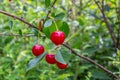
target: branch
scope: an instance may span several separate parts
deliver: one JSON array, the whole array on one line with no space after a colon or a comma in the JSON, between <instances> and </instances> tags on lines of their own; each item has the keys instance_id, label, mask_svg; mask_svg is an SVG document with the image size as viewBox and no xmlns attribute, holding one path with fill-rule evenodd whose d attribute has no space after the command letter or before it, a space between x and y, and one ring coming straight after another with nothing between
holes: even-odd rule
<instances>
[{"instance_id":1,"label":"branch","mask_svg":"<svg viewBox=\"0 0 120 80\"><path fill-rule=\"evenodd\" d=\"M99 68L103 70L107 73L114 77L114 78L119 79L119 77L111 72L111 71L107 69L101 65L97 63L91 59L80 54L79 54L66 44L64 44L62 45L69 49L72 53L81 58L85 60L94 64L99 67Z\"/></svg>"},{"instance_id":2,"label":"branch","mask_svg":"<svg viewBox=\"0 0 120 80\"><path fill-rule=\"evenodd\" d=\"M102 14L104 21L106 24L106 26L111 36L111 38L115 47L116 51L117 50L116 39L115 35L110 24L109 23L107 18L104 12L105 12L104 9L104 0L102 0L102 4L100 6L100 3L98 1L94 0L94 1L100 10Z\"/></svg>"},{"instance_id":3,"label":"branch","mask_svg":"<svg viewBox=\"0 0 120 80\"><path fill-rule=\"evenodd\" d=\"M17 19L22 22L26 24L30 27L37 29L37 27L36 27L32 24L28 22L23 19L11 14L4 11L0 10L0 14L1 13L8 16L13 18L16 19Z\"/></svg>"},{"instance_id":4,"label":"branch","mask_svg":"<svg viewBox=\"0 0 120 80\"><path fill-rule=\"evenodd\" d=\"M43 23L44 24L47 19L47 17L48 19L51 12L50 10L49 10L45 19ZM55 1L51 4L51 8L53 8L57 0L53 0Z\"/></svg>"}]
</instances>

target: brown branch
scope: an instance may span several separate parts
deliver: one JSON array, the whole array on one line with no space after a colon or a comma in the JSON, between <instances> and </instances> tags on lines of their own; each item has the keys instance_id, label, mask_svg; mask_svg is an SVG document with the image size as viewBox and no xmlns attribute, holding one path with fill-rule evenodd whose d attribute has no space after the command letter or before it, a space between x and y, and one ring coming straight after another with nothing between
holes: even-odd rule
<instances>
[{"instance_id":1,"label":"brown branch","mask_svg":"<svg viewBox=\"0 0 120 80\"><path fill-rule=\"evenodd\" d=\"M106 26L111 36L111 38L115 47L116 51L117 50L116 39L115 35L110 24L109 23L107 18L104 12L105 12L104 9L104 0L102 0L102 4L100 5L101 4L97 2L99 1L94 0L94 1L100 10L102 14L104 21L106 24Z\"/></svg>"},{"instance_id":2,"label":"brown branch","mask_svg":"<svg viewBox=\"0 0 120 80\"><path fill-rule=\"evenodd\" d=\"M26 24L30 27L37 29L37 27L26 21L22 18L20 18L16 16L11 14L4 11L0 10L0 14L1 13L10 17L13 17L11 18L17 19L22 22Z\"/></svg>"},{"instance_id":3,"label":"brown branch","mask_svg":"<svg viewBox=\"0 0 120 80\"><path fill-rule=\"evenodd\" d=\"M94 64L99 67L99 68L103 70L107 73L114 77L114 78L119 79L119 77L111 72L111 71L107 69L101 65L97 63L91 59L80 54L79 54L66 44L64 44L62 45L69 49L72 53L81 58L85 60Z\"/></svg>"}]
</instances>

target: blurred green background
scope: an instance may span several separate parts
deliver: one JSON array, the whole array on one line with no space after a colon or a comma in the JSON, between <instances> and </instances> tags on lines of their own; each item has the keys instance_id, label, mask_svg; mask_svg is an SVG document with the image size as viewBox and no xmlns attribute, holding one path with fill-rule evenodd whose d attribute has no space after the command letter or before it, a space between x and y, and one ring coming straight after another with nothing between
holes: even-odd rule
<instances>
[{"instance_id":1,"label":"blurred green background","mask_svg":"<svg viewBox=\"0 0 120 80\"><path fill-rule=\"evenodd\" d=\"M10 3L9 0L0 0L0 10L2 10L22 18L31 23L37 27L38 25L38 21L43 18L44 19L45 18L48 11L50 10L51 12L50 16L54 17L58 26L60 30L64 31L67 37L66 38L67 43L75 50L79 53L88 57L89 57L105 67L110 70L115 74L120 75L120 51L118 50L117 54L115 53L113 44L109 33L107 29L104 21L100 11L96 5L93 0L58 0L52 8L50 6L54 0L50 0L50 4L49 5L49 0L36 0L12 0ZM68 65L67 69L61 70L59 69L54 65L47 64L44 58L40 61L37 64L37 65L28 71L26 71L28 68L28 64L31 59L35 58L31 52L32 46L38 43L44 45L46 53L47 52L52 53L56 53L56 51L51 49L55 47L49 39L49 36L51 32L56 30L55 25L52 21L53 20L49 19L46 21L46 25L44 25L43 31L41 34L36 30L21 22L16 19L7 16L0 13L0 80L114 80L114 79L100 69L98 68L94 65L72 54L69 50L62 46L61 46L60 50L65 60L68 64ZM117 5L118 0L105 0L105 13L108 19L110 24L116 35L118 34L117 30L118 28L118 24L117 15L115 9ZM120 50L120 46L119 44L119 48Z\"/></svg>"}]
</instances>

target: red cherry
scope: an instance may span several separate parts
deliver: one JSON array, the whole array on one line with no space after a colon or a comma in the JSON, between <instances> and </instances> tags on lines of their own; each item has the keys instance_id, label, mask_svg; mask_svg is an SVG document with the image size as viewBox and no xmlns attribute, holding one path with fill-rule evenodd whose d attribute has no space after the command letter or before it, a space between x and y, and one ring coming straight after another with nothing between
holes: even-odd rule
<instances>
[{"instance_id":1,"label":"red cherry","mask_svg":"<svg viewBox=\"0 0 120 80\"><path fill-rule=\"evenodd\" d=\"M52 42L56 45L59 45L63 43L65 38L65 36L64 32L60 31L55 31L51 33L50 38Z\"/></svg>"},{"instance_id":2,"label":"red cherry","mask_svg":"<svg viewBox=\"0 0 120 80\"><path fill-rule=\"evenodd\" d=\"M38 44L37 44L32 47L32 51L33 55L37 56L41 55L44 51L44 47L42 45Z\"/></svg>"},{"instance_id":3,"label":"red cherry","mask_svg":"<svg viewBox=\"0 0 120 80\"><path fill-rule=\"evenodd\" d=\"M64 64L59 62L56 63L58 64L56 64L59 69L63 69L67 68L68 64Z\"/></svg>"},{"instance_id":4,"label":"red cherry","mask_svg":"<svg viewBox=\"0 0 120 80\"><path fill-rule=\"evenodd\" d=\"M51 64L55 64L56 62L55 58L55 54L46 54L46 57L45 58L47 63Z\"/></svg>"}]
</instances>

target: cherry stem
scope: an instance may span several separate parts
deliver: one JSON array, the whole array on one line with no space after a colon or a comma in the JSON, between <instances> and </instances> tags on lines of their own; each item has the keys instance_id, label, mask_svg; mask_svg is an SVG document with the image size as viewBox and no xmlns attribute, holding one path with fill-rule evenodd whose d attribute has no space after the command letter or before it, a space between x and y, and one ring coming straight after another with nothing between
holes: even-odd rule
<instances>
[{"instance_id":1,"label":"cherry stem","mask_svg":"<svg viewBox=\"0 0 120 80\"><path fill-rule=\"evenodd\" d=\"M38 29L38 34L37 39L38 37L38 42L37 42L39 45L39 38L40 36L39 31Z\"/></svg>"}]
</instances>

